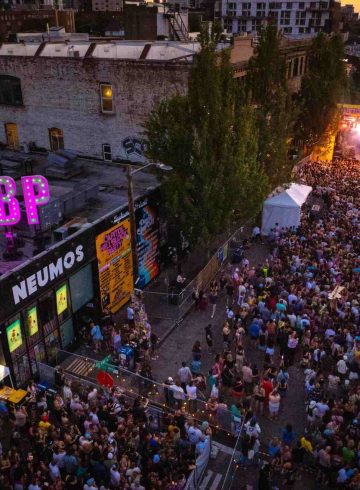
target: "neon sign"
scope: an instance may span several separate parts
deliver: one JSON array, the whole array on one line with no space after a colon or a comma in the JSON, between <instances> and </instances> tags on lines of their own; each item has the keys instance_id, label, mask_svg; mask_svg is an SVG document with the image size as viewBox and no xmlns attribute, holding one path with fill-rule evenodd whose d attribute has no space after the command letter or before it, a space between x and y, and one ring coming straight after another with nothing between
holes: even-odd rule
<instances>
[{"instance_id":1,"label":"neon sign","mask_svg":"<svg viewBox=\"0 0 360 490\"><path fill-rule=\"evenodd\" d=\"M38 206L42 206L48 202L50 198L49 188L47 179L40 175L34 175L21 177L21 183L23 191L24 202L28 224L33 225L39 224ZM18 223L21 218L20 205L18 199L16 199L16 185L14 179L8 176L0 176L0 226L12 226Z\"/></svg>"}]
</instances>

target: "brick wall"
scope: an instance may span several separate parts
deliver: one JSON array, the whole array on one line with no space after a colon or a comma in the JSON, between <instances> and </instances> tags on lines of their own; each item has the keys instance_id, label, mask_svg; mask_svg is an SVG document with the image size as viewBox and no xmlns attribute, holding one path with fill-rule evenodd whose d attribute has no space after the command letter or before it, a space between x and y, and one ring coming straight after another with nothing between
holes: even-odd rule
<instances>
[{"instance_id":1,"label":"brick wall","mask_svg":"<svg viewBox=\"0 0 360 490\"><path fill-rule=\"evenodd\" d=\"M5 56L0 58L0 73L19 77L21 79L24 107L0 106L0 142L6 142L4 125L9 122L17 124L20 144L32 141L38 146L49 148L49 140L48 129L54 127L63 130L65 148L72 149L91 156L102 158L102 143L111 144L113 158L118 157L133 160L141 160L141 144L135 140L141 139L142 125L153 107L163 99L175 93L182 93L186 90L189 71L189 65L170 63L156 63L113 60L46 58ZM115 113L110 115L102 114L100 106L99 85L102 82L112 83Z\"/></svg>"}]
</instances>

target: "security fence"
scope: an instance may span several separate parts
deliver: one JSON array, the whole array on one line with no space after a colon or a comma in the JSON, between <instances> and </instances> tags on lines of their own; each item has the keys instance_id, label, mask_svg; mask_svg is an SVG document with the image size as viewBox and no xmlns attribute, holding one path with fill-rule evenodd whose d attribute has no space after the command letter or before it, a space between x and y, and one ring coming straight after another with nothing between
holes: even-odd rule
<instances>
[{"instance_id":1,"label":"security fence","mask_svg":"<svg viewBox=\"0 0 360 490\"><path fill-rule=\"evenodd\" d=\"M176 400L173 395L173 392L168 385L145 377L128 369L112 364L109 356L102 360L98 360L68 352L61 350L57 350L57 364L61 369L65 376L69 378L74 377L83 381L98 384L104 372L108 373L111 377L114 386L119 388L125 394L131 397L143 396L147 398L151 404L162 409L166 409L171 411L180 408L184 408L196 420L200 423L207 421L215 433L219 431L228 435L235 435L238 427L234 424L233 417L230 411L222 406L216 410L206 401L206 394L198 390L198 397L196 401L189 402L189 399L181 400Z\"/></svg>"},{"instance_id":2,"label":"security fence","mask_svg":"<svg viewBox=\"0 0 360 490\"><path fill-rule=\"evenodd\" d=\"M251 225L254 221L253 217L247 221L232 234L216 251L205 266L200 271L187 285L183 287L179 284L169 282L166 277L162 283L157 282L159 291L154 291L145 289L142 292L143 299L149 318L166 320L173 324L180 324L184 317L194 304L194 299L193 294L195 290L206 289L211 281L215 278L221 269L228 263L236 260L235 251L241 248L242 241L248 237L251 233Z\"/></svg>"}]
</instances>

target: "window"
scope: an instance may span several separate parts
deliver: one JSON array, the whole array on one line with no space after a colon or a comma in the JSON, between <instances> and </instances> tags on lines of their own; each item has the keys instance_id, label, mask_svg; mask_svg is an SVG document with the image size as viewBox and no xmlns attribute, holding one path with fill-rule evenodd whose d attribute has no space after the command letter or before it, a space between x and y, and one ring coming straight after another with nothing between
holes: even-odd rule
<instances>
[{"instance_id":1,"label":"window","mask_svg":"<svg viewBox=\"0 0 360 490\"><path fill-rule=\"evenodd\" d=\"M52 151L56 151L60 149L64 149L64 139L62 130L58 128L50 128L49 130L49 134L50 148Z\"/></svg>"},{"instance_id":2,"label":"window","mask_svg":"<svg viewBox=\"0 0 360 490\"><path fill-rule=\"evenodd\" d=\"M257 7L256 16L259 17L265 17L266 13L266 4L264 3L257 3Z\"/></svg>"},{"instance_id":3,"label":"window","mask_svg":"<svg viewBox=\"0 0 360 490\"><path fill-rule=\"evenodd\" d=\"M239 20L238 23L238 33L245 32L247 31L247 20Z\"/></svg>"},{"instance_id":4,"label":"window","mask_svg":"<svg viewBox=\"0 0 360 490\"><path fill-rule=\"evenodd\" d=\"M287 2L286 5L286 9L291 10L292 8L292 4L293 6L292 2Z\"/></svg>"},{"instance_id":5,"label":"window","mask_svg":"<svg viewBox=\"0 0 360 490\"><path fill-rule=\"evenodd\" d=\"M298 7L298 8L302 10L303 9L305 8L305 3L303 2L299 2Z\"/></svg>"},{"instance_id":6,"label":"window","mask_svg":"<svg viewBox=\"0 0 360 490\"><path fill-rule=\"evenodd\" d=\"M103 158L104 161L112 161L112 158L111 145L107 144L103 144L102 146Z\"/></svg>"},{"instance_id":7,"label":"window","mask_svg":"<svg viewBox=\"0 0 360 490\"><path fill-rule=\"evenodd\" d=\"M278 2L271 2L269 5L269 9L272 10L281 10L281 6L282 4Z\"/></svg>"},{"instance_id":8,"label":"window","mask_svg":"<svg viewBox=\"0 0 360 490\"><path fill-rule=\"evenodd\" d=\"M0 104L6 105L19 106L23 106L23 101L21 87L21 83L19 78L6 75L0 75Z\"/></svg>"},{"instance_id":9,"label":"window","mask_svg":"<svg viewBox=\"0 0 360 490\"><path fill-rule=\"evenodd\" d=\"M108 84L100 84L101 107L102 112L105 113L112 113L113 111L113 94L112 85Z\"/></svg>"},{"instance_id":10,"label":"window","mask_svg":"<svg viewBox=\"0 0 360 490\"><path fill-rule=\"evenodd\" d=\"M296 14L296 25L305 25L306 23L306 12L304 11L297 11Z\"/></svg>"},{"instance_id":11,"label":"window","mask_svg":"<svg viewBox=\"0 0 360 490\"><path fill-rule=\"evenodd\" d=\"M57 328L57 321L53 296L53 293L50 291L40 298L39 303L39 312L38 310L40 320L43 330L45 336L47 335Z\"/></svg>"},{"instance_id":12,"label":"window","mask_svg":"<svg viewBox=\"0 0 360 490\"><path fill-rule=\"evenodd\" d=\"M293 33L292 32L292 27L284 27L283 32L289 34Z\"/></svg>"},{"instance_id":13,"label":"window","mask_svg":"<svg viewBox=\"0 0 360 490\"><path fill-rule=\"evenodd\" d=\"M252 31L259 31L261 28L261 20L257 19L253 19L255 20L252 20Z\"/></svg>"},{"instance_id":14,"label":"window","mask_svg":"<svg viewBox=\"0 0 360 490\"><path fill-rule=\"evenodd\" d=\"M242 6L242 16L246 17L250 17L251 15L251 3L243 3Z\"/></svg>"},{"instance_id":15,"label":"window","mask_svg":"<svg viewBox=\"0 0 360 490\"><path fill-rule=\"evenodd\" d=\"M17 125L14 123L6 123L5 125L5 129L7 144L8 147L12 149L18 149L19 147L19 138L18 134Z\"/></svg>"},{"instance_id":16,"label":"window","mask_svg":"<svg viewBox=\"0 0 360 490\"><path fill-rule=\"evenodd\" d=\"M70 277L70 287L71 297L73 312L76 312L93 298L93 285L91 263L83 268L75 274Z\"/></svg>"},{"instance_id":17,"label":"window","mask_svg":"<svg viewBox=\"0 0 360 490\"><path fill-rule=\"evenodd\" d=\"M323 1L321 1L320 4L320 9L325 10L328 8L328 3Z\"/></svg>"},{"instance_id":18,"label":"window","mask_svg":"<svg viewBox=\"0 0 360 490\"><path fill-rule=\"evenodd\" d=\"M229 2L227 6L227 14L231 16L236 16L236 3L233 2Z\"/></svg>"},{"instance_id":19,"label":"window","mask_svg":"<svg viewBox=\"0 0 360 490\"><path fill-rule=\"evenodd\" d=\"M293 74L292 72L293 77L294 77L298 76L299 72L299 58L295 58L294 60L293 67Z\"/></svg>"},{"instance_id":20,"label":"window","mask_svg":"<svg viewBox=\"0 0 360 490\"><path fill-rule=\"evenodd\" d=\"M73 342L74 338L74 331L72 318L69 318L67 321L60 326L60 335L62 347L64 349L66 348Z\"/></svg>"},{"instance_id":21,"label":"window","mask_svg":"<svg viewBox=\"0 0 360 490\"><path fill-rule=\"evenodd\" d=\"M290 17L291 13L292 12L284 10L286 11L281 11L280 24L283 25L289 25L290 23Z\"/></svg>"},{"instance_id":22,"label":"window","mask_svg":"<svg viewBox=\"0 0 360 490\"><path fill-rule=\"evenodd\" d=\"M273 23L277 24L278 20L279 12L277 11L269 11L269 17Z\"/></svg>"}]
</instances>

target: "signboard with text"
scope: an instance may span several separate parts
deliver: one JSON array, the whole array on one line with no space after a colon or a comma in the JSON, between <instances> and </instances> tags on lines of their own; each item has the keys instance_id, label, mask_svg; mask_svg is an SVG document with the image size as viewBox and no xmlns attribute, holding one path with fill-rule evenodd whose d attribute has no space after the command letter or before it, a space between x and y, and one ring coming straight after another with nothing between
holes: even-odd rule
<instances>
[{"instance_id":1,"label":"signboard with text","mask_svg":"<svg viewBox=\"0 0 360 490\"><path fill-rule=\"evenodd\" d=\"M131 249L131 239L130 222L128 218L124 220L96 237L96 252L98 263L101 300L101 305L103 310L107 308L113 313L117 312L130 298L133 291L133 269Z\"/></svg>"}]
</instances>

